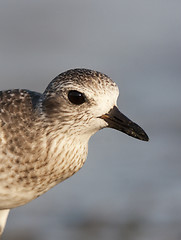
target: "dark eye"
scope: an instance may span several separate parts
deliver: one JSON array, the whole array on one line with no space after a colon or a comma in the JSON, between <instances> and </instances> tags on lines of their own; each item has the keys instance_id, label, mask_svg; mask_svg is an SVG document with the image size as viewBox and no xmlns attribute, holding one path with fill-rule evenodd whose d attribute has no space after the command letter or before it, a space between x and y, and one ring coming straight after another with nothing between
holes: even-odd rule
<instances>
[{"instance_id":1,"label":"dark eye","mask_svg":"<svg viewBox=\"0 0 181 240\"><path fill-rule=\"evenodd\" d=\"M75 90L72 90L68 92L68 99L69 99L71 103L78 105L82 104L86 101L85 100L84 94Z\"/></svg>"}]
</instances>

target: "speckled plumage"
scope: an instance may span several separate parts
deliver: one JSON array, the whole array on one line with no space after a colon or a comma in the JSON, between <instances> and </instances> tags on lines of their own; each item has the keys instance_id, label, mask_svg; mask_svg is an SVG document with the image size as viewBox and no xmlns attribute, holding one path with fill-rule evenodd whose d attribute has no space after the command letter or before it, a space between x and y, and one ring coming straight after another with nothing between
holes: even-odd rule
<instances>
[{"instance_id":1,"label":"speckled plumage","mask_svg":"<svg viewBox=\"0 0 181 240\"><path fill-rule=\"evenodd\" d=\"M0 210L10 209L27 203L47 191L58 183L73 175L81 168L85 161L87 154L89 138L100 129L108 126L106 115L116 104L118 93L118 89L115 83L105 75L95 71L84 69L74 69L61 74L54 79L48 86L43 94L34 92L27 90L10 90L0 92ZM68 98L68 91L75 90L85 94L85 103L78 105L71 103ZM1 231L4 228L3 219L0 223ZM0 218L2 213L4 217L4 211L0 211Z\"/></svg>"}]
</instances>

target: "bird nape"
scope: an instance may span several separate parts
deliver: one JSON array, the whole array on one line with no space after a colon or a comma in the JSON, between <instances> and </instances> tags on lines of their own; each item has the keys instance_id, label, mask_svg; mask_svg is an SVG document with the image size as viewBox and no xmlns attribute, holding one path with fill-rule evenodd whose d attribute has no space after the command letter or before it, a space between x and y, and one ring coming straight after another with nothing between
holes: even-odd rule
<instances>
[{"instance_id":1,"label":"bird nape","mask_svg":"<svg viewBox=\"0 0 181 240\"><path fill-rule=\"evenodd\" d=\"M144 141L148 141L148 137L143 129L129 119L118 110L117 105L117 100L119 93L117 85L107 76L99 72L86 69L73 69L65 72L59 75L50 82L43 94L23 89L18 89L3 91L0 92L0 175L0 235L3 232L9 211L11 209L25 204L41 195L57 184L70 177L82 167L87 157L88 143L90 137L100 129L108 127L114 128L133 137Z\"/></svg>"}]
</instances>

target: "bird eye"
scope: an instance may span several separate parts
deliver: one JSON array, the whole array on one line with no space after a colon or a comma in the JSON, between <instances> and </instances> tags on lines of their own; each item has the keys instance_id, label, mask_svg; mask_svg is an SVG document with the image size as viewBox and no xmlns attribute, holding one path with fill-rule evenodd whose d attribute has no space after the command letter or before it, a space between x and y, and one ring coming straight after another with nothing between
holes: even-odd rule
<instances>
[{"instance_id":1,"label":"bird eye","mask_svg":"<svg viewBox=\"0 0 181 240\"><path fill-rule=\"evenodd\" d=\"M80 105L84 103L85 102L85 98L84 94L75 90L70 90L68 93L68 99L69 99L71 103L78 105Z\"/></svg>"}]
</instances>

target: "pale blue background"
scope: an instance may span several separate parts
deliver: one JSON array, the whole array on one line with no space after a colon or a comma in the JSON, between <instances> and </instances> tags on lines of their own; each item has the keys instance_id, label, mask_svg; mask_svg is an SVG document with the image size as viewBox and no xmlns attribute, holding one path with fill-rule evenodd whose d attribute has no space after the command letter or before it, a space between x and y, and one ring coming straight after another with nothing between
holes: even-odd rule
<instances>
[{"instance_id":1,"label":"pale blue background","mask_svg":"<svg viewBox=\"0 0 181 240\"><path fill-rule=\"evenodd\" d=\"M89 146L89 155L85 165L81 171L36 200L23 207L13 210L10 214L3 239L40 240L68 240L72 239L119 240L153 240L176 240L181 239L181 93L181 2L177 0L135 0L63 0L59 1L35 0L5 0L0 2L0 89L17 88L25 88L43 92L50 80L61 72L70 68L81 67L89 68L101 71L110 76L118 85L120 89L120 96L118 102L121 111L142 126L151 138L149 143L139 141L114 130L104 130L96 134L91 140Z\"/></svg>"}]
</instances>

